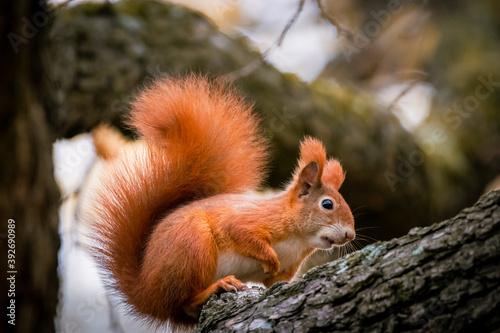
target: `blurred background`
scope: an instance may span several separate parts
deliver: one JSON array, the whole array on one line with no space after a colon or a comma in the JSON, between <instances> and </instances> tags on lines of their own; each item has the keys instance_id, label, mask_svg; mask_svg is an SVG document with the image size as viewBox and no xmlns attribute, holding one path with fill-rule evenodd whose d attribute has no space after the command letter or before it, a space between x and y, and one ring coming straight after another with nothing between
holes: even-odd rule
<instances>
[{"instance_id":1,"label":"blurred background","mask_svg":"<svg viewBox=\"0 0 500 333\"><path fill-rule=\"evenodd\" d=\"M340 191L354 212L359 237L355 245L358 249L372 242L402 236L414 227L425 226L453 216L475 202L483 193L500 186L500 5L499 1L307 0L120 1L100 2L70 1L39 2L23 0L2 4L1 16L3 40L0 55L0 79L2 183L0 202L4 221L16 219L18 332L44 331L75 332L147 332L137 319L124 315L123 309L111 310L117 301L104 293L97 269L83 249L78 214L85 189L100 168L88 133L101 122L112 124L130 136L122 121L134 92L153 78L195 72L224 76L244 92L262 118L263 127L272 144L271 172L265 186L276 189L288 180L296 162L299 139L308 134L323 140L330 155L340 159L348 176ZM318 253L303 269L334 259L340 253ZM6 244L7 223L2 223L2 246Z\"/></svg>"}]
</instances>

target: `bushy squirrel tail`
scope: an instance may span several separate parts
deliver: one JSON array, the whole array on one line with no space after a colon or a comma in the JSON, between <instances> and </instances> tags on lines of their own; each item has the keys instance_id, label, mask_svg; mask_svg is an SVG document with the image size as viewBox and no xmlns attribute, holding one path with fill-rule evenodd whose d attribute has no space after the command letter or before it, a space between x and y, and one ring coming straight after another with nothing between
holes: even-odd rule
<instances>
[{"instance_id":1,"label":"bushy squirrel tail","mask_svg":"<svg viewBox=\"0 0 500 333\"><path fill-rule=\"evenodd\" d=\"M128 123L137 130L142 138L165 149L164 154L169 156L172 172L168 173L181 177L178 183L203 192L205 187L207 191L201 196L245 190L255 188L261 181L267 154L267 144L259 132L259 123L252 111L252 106L245 102L244 98L223 81L192 75L183 79L167 79L158 81L139 95L133 103L133 109Z\"/></svg>"},{"instance_id":2,"label":"bushy squirrel tail","mask_svg":"<svg viewBox=\"0 0 500 333\"><path fill-rule=\"evenodd\" d=\"M227 84L218 80L192 75L185 78L172 78L157 80L139 94L133 102L128 124L136 131L145 144L110 161L110 171L105 174L92 194L93 208L84 217L91 228L91 251L112 281L112 285L135 311L147 313L153 297L162 297L162 295L152 295L136 282L141 270L141 261L149 236L158 220L182 204L222 193L238 193L255 189L262 180L267 154L266 140L259 134L258 121L252 112L252 107Z\"/></svg>"}]
</instances>

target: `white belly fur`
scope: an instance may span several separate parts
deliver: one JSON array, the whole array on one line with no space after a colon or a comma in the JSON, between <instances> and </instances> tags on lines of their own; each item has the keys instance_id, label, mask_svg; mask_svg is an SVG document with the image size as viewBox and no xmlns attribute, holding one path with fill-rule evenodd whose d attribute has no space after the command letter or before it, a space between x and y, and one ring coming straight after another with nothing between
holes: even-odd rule
<instances>
[{"instance_id":1,"label":"white belly fur","mask_svg":"<svg viewBox=\"0 0 500 333\"><path fill-rule=\"evenodd\" d=\"M248 281L259 282L263 282L269 275L265 274L261 264L256 260L243 256L232 251L220 253L219 256L218 265L214 281L230 275L235 275L235 277L244 282ZM272 246L278 255L278 259L280 262L280 270L285 270L301 259L301 255L305 249L305 245L303 241L292 237L291 239L277 243Z\"/></svg>"}]
</instances>

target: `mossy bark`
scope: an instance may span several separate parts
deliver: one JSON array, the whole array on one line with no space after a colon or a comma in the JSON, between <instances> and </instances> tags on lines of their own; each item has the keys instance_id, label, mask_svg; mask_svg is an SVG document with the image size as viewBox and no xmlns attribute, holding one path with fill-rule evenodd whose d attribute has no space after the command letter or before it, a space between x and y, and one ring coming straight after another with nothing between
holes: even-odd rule
<instances>
[{"instance_id":1,"label":"mossy bark","mask_svg":"<svg viewBox=\"0 0 500 333\"><path fill-rule=\"evenodd\" d=\"M255 288L245 292L220 294L212 297L202 311L198 331L203 332L397 332L491 332L500 328L500 272L498 268L500 255L500 190L488 194L472 207L466 209L452 219L423 228L412 229L408 235L386 242L373 244L334 262L313 269L296 281L276 284L267 290Z\"/></svg>"}]
</instances>

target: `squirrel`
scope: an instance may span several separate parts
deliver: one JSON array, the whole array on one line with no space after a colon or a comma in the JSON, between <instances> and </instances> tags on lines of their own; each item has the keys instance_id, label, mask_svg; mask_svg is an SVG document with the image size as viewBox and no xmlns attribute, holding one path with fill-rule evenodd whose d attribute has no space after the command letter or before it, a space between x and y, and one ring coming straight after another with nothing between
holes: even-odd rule
<instances>
[{"instance_id":1,"label":"squirrel","mask_svg":"<svg viewBox=\"0 0 500 333\"><path fill-rule=\"evenodd\" d=\"M133 312L158 325L168 323L174 328L189 328L196 324L201 308L215 292L246 290L245 282L257 282L269 287L278 281L290 281L303 261L317 249L328 249L346 244L355 238L354 218L348 205L338 191L346 176L338 160L327 159L325 148L319 140L307 136L300 144L300 158L291 180L284 190L272 196L255 195L265 175L269 144L259 130L260 122L242 95L222 80L192 75L186 77L158 79L139 93L132 102L127 124L138 133L139 139L128 149L120 150L119 145L129 145L118 132L106 127L98 129L94 135L97 154L108 162L109 167L93 190L91 207L84 217L90 228L90 251L105 274L107 286L117 292Z\"/></svg>"}]
</instances>

